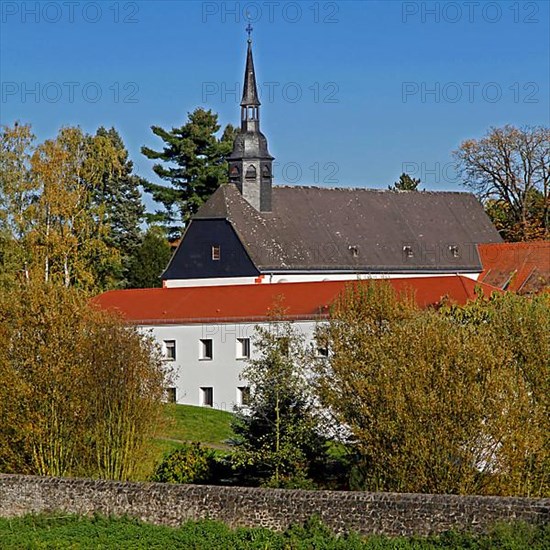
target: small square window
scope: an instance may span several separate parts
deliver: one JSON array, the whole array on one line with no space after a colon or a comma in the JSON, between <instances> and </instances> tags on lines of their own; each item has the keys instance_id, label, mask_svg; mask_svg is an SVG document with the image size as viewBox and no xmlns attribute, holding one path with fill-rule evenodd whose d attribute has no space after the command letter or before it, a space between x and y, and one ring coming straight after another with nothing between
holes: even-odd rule
<instances>
[{"instance_id":1,"label":"small square window","mask_svg":"<svg viewBox=\"0 0 550 550\"><path fill-rule=\"evenodd\" d=\"M410 245L404 245L402 251L403 249L403 256L406 258L411 258L414 256L413 247Z\"/></svg>"},{"instance_id":2,"label":"small square window","mask_svg":"<svg viewBox=\"0 0 550 550\"><path fill-rule=\"evenodd\" d=\"M324 343L320 342L317 343L316 352L316 356L321 358L325 358L329 356L329 352L328 345Z\"/></svg>"},{"instance_id":3,"label":"small square window","mask_svg":"<svg viewBox=\"0 0 550 550\"><path fill-rule=\"evenodd\" d=\"M213 343L212 339L200 339L200 345L199 358L202 360L213 360Z\"/></svg>"},{"instance_id":4,"label":"small square window","mask_svg":"<svg viewBox=\"0 0 550 550\"><path fill-rule=\"evenodd\" d=\"M175 340L165 340L163 343L164 359L167 360L174 361L176 358L176 344Z\"/></svg>"},{"instance_id":5,"label":"small square window","mask_svg":"<svg viewBox=\"0 0 550 550\"><path fill-rule=\"evenodd\" d=\"M218 245L212 245L211 249L212 259L214 261L219 261L221 258L221 247Z\"/></svg>"},{"instance_id":6,"label":"small square window","mask_svg":"<svg viewBox=\"0 0 550 550\"><path fill-rule=\"evenodd\" d=\"M250 338L237 338L237 353L236 355L237 359L245 359L250 357Z\"/></svg>"},{"instance_id":7,"label":"small square window","mask_svg":"<svg viewBox=\"0 0 550 550\"><path fill-rule=\"evenodd\" d=\"M175 403L177 402L176 393L176 388L174 387L169 387L167 388L166 389L166 401L169 403Z\"/></svg>"},{"instance_id":8,"label":"small square window","mask_svg":"<svg viewBox=\"0 0 550 550\"><path fill-rule=\"evenodd\" d=\"M250 405L251 401L251 394L250 389L247 385L242 387L237 387L238 393L238 405L245 407Z\"/></svg>"},{"instance_id":9,"label":"small square window","mask_svg":"<svg viewBox=\"0 0 550 550\"><path fill-rule=\"evenodd\" d=\"M213 406L213 388L211 387L201 387L201 402L202 406L214 407Z\"/></svg>"}]
</instances>

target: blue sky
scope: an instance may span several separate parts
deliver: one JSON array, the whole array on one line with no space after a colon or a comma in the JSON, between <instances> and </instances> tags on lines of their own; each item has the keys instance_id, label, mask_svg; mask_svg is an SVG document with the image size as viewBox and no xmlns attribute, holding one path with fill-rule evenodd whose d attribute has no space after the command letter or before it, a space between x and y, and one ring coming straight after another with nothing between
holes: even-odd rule
<instances>
[{"instance_id":1,"label":"blue sky","mask_svg":"<svg viewBox=\"0 0 550 550\"><path fill-rule=\"evenodd\" d=\"M387 187L404 171L422 179L427 190L461 189L453 169L451 153L463 139L481 137L490 126L550 124L550 3L545 1L469 2L352 1L196 2L189 1L13 2L1 2L0 115L1 123L30 122L40 140L54 136L62 125L78 125L92 133L99 125L114 126L121 134L140 175L153 179L150 162L140 154L140 146L162 147L150 130L150 125L181 126L189 112L201 105L219 112L221 124L238 123L239 112L235 86L241 87L246 48L246 11L253 22L254 54L259 87L262 94L262 127L277 162L275 169L275 183L336 186Z\"/></svg>"}]
</instances>

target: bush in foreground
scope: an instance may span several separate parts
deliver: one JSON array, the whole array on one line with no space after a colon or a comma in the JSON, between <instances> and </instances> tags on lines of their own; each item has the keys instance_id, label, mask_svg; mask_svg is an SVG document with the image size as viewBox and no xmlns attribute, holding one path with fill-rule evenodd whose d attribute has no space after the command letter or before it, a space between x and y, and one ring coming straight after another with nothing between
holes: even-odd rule
<instances>
[{"instance_id":1,"label":"bush in foreground","mask_svg":"<svg viewBox=\"0 0 550 550\"><path fill-rule=\"evenodd\" d=\"M0 445L0 472L61 476L85 476L112 479L131 479L139 466L162 414L162 401L165 382L164 366L152 340L143 336L136 328L125 325L118 317L90 306L87 296L75 289L51 285L26 284L0 294Z\"/></svg>"}]
</instances>

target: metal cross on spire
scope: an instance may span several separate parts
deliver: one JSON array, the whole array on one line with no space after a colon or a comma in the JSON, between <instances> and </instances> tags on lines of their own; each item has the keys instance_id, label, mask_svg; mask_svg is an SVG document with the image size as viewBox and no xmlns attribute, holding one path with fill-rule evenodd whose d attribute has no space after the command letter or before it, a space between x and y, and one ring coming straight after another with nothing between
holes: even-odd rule
<instances>
[{"instance_id":1,"label":"metal cross on spire","mask_svg":"<svg viewBox=\"0 0 550 550\"><path fill-rule=\"evenodd\" d=\"M251 42L251 34L253 30L253 28L250 22L248 22L246 29L245 29L248 34L248 42Z\"/></svg>"}]
</instances>

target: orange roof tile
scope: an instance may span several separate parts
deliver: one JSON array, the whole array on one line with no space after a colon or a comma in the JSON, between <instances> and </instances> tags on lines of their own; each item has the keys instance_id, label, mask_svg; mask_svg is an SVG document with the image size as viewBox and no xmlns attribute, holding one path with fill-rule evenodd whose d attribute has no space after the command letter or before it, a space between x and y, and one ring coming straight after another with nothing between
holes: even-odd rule
<instances>
[{"instance_id":1,"label":"orange roof tile","mask_svg":"<svg viewBox=\"0 0 550 550\"><path fill-rule=\"evenodd\" d=\"M550 287L550 241L536 241L532 242L479 244L478 248L483 267L479 280L502 289L523 293L539 292Z\"/></svg>"},{"instance_id":2,"label":"orange roof tile","mask_svg":"<svg viewBox=\"0 0 550 550\"><path fill-rule=\"evenodd\" d=\"M283 306L289 319L312 319L325 316L330 305L350 281L325 281L319 282L267 284L122 290L109 291L94 298L93 302L102 308L119 311L127 320L137 324L183 324L203 322L231 322L265 320L279 297L284 297ZM389 279L390 284L399 292L413 291L417 304L421 307L437 304L444 296L461 305L476 297L475 287L479 285L487 296L496 289L484 284L480 285L466 276L450 276Z\"/></svg>"}]
</instances>

